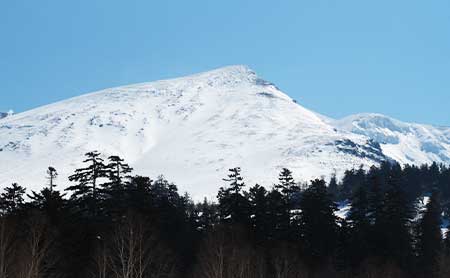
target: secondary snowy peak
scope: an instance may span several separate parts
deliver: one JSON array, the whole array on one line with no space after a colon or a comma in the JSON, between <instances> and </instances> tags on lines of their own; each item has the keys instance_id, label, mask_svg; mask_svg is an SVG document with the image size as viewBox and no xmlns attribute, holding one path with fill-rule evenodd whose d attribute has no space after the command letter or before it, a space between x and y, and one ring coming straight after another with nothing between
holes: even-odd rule
<instances>
[{"instance_id":1,"label":"secondary snowy peak","mask_svg":"<svg viewBox=\"0 0 450 278\"><path fill-rule=\"evenodd\" d=\"M407 123L379 114L356 114L333 122L334 125L340 129L366 136L382 145L383 153L403 164L416 164L437 162L446 164L450 163L450 127L435 127L430 125L426 125L413 123Z\"/></svg>"},{"instance_id":2,"label":"secondary snowy peak","mask_svg":"<svg viewBox=\"0 0 450 278\"><path fill-rule=\"evenodd\" d=\"M274 183L282 167L290 168L298 180L305 180L322 176L328 176L335 171L339 174L349 168L372 165L387 159L381 150L380 145L364 136L338 130L321 116L299 105L272 84L259 78L252 70L244 66L233 66L181 78L132 85L108 89L59 102L5 118L0 121L0 184L4 185L14 181L37 189L45 183L45 170L48 165L56 167L60 174L59 185L67 185L66 177L79 166L85 152L97 150L106 155L121 155L135 168L137 174L154 176L162 174L196 197L214 194L223 183L222 179L231 167L241 166L248 185L257 182L270 186Z\"/></svg>"}]
</instances>

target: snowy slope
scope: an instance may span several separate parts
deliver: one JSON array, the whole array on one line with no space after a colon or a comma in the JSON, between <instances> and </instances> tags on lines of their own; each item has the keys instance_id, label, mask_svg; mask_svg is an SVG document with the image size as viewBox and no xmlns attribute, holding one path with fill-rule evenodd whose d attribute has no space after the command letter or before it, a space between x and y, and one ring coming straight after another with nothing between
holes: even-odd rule
<instances>
[{"instance_id":1,"label":"snowy slope","mask_svg":"<svg viewBox=\"0 0 450 278\"><path fill-rule=\"evenodd\" d=\"M426 125L411 123L407 123L379 114L358 114L333 122L337 128L358 134L366 136L381 144L382 152L402 164L417 164L437 162L448 164L450 161L450 128L446 127L437 127Z\"/></svg>"},{"instance_id":2,"label":"snowy slope","mask_svg":"<svg viewBox=\"0 0 450 278\"><path fill-rule=\"evenodd\" d=\"M125 158L135 169L136 173L153 177L162 174L179 185L181 190L190 192L195 198L215 195L230 167L241 166L248 185L257 182L269 186L276 181L278 173L282 167L290 168L298 181L335 173L341 174L345 169L376 164L387 158L381 150L395 158L402 158L403 146L389 150L389 144L379 145L376 141L385 142L372 134L356 130L353 119L334 121L302 107L272 84L261 79L251 70L244 66L231 66L208 72L182 78L133 85L103 90L0 119L0 186L16 181L33 189L39 189L45 182L45 170L48 165L56 167L60 172L59 185L68 186L67 178L83 159L83 154L96 149L106 156L116 154ZM427 162L435 157L415 156L416 162Z\"/></svg>"}]
</instances>

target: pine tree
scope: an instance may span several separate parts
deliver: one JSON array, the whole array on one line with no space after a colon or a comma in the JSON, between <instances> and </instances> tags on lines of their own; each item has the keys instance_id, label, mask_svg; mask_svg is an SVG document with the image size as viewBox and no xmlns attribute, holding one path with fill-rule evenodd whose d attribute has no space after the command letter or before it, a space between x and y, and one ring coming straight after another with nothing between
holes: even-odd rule
<instances>
[{"instance_id":1,"label":"pine tree","mask_svg":"<svg viewBox=\"0 0 450 278\"><path fill-rule=\"evenodd\" d=\"M82 211L88 211L94 215L98 214L98 210L97 208L102 198L101 184L99 184L99 180L108 178L108 170L103 160L100 156L100 153L95 151L84 154L88 158L82 162L88 164L88 166L84 168L76 169L73 175L69 176L69 180L76 183L76 184L67 188L66 191L72 191L71 197L77 204Z\"/></svg>"},{"instance_id":2,"label":"pine tree","mask_svg":"<svg viewBox=\"0 0 450 278\"><path fill-rule=\"evenodd\" d=\"M25 193L25 188L21 186L20 187L17 183L13 183L10 187L6 187L5 186L4 191L0 196L0 209L3 214L11 214L16 212L23 207L24 203L24 199L23 197Z\"/></svg>"},{"instance_id":3,"label":"pine tree","mask_svg":"<svg viewBox=\"0 0 450 278\"><path fill-rule=\"evenodd\" d=\"M132 172L133 168L132 168L126 163L124 163L124 159L123 159L118 156L111 156L108 158L109 162L106 167L109 176L110 182L103 185L106 187L118 187L120 188L123 184L123 179L129 177L129 174Z\"/></svg>"},{"instance_id":4,"label":"pine tree","mask_svg":"<svg viewBox=\"0 0 450 278\"><path fill-rule=\"evenodd\" d=\"M199 204L196 205L197 215L197 227L201 232L205 232L209 231L213 228L217 221L217 206L213 203L208 202L208 201L205 197L203 201L203 202Z\"/></svg>"},{"instance_id":5,"label":"pine tree","mask_svg":"<svg viewBox=\"0 0 450 278\"><path fill-rule=\"evenodd\" d=\"M443 242L443 246L445 253L446 256L450 257L450 226L448 226L447 229L448 229L445 235Z\"/></svg>"},{"instance_id":6,"label":"pine tree","mask_svg":"<svg viewBox=\"0 0 450 278\"><path fill-rule=\"evenodd\" d=\"M153 207L154 203L152 200L152 195L153 180L148 177L138 176L130 177L130 181L125 185L125 199L123 203L123 207L144 213L148 213Z\"/></svg>"},{"instance_id":7,"label":"pine tree","mask_svg":"<svg viewBox=\"0 0 450 278\"><path fill-rule=\"evenodd\" d=\"M47 170L47 178L49 181L49 188L50 192L53 192L53 188L56 187L55 181L58 175L58 174L55 168L51 166L49 166Z\"/></svg>"},{"instance_id":8,"label":"pine tree","mask_svg":"<svg viewBox=\"0 0 450 278\"><path fill-rule=\"evenodd\" d=\"M332 196L335 201L340 199L339 192L339 186L337 182L337 178L335 173L333 173L331 177L330 181L328 185L328 191L331 196Z\"/></svg>"},{"instance_id":9,"label":"pine tree","mask_svg":"<svg viewBox=\"0 0 450 278\"><path fill-rule=\"evenodd\" d=\"M252 229L258 241L263 242L269 239L268 230L269 232L269 213L268 215L269 206L267 194L267 190L263 187L257 184L250 188L248 195L250 207L251 223Z\"/></svg>"},{"instance_id":10,"label":"pine tree","mask_svg":"<svg viewBox=\"0 0 450 278\"><path fill-rule=\"evenodd\" d=\"M284 195L287 202L290 203L292 200L292 196L294 193L299 191L299 187L297 186L295 181L290 170L286 168L283 168L278 178L279 182L275 187L277 189Z\"/></svg>"},{"instance_id":11,"label":"pine tree","mask_svg":"<svg viewBox=\"0 0 450 278\"><path fill-rule=\"evenodd\" d=\"M37 208L40 210L44 211L51 221L56 220L60 215L66 204L65 200L63 198L66 194L60 194L60 192L55 190L51 191L50 187L42 189L39 193L32 191L32 194L27 196L30 198L32 207Z\"/></svg>"},{"instance_id":12,"label":"pine tree","mask_svg":"<svg viewBox=\"0 0 450 278\"><path fill-rule=\"evenodd\" d=\"M133 170L123 159L118 156L110 156L108 159L108 163L105 168L106 174L110 180L102 184L101 193L105 199L104 202L105 209L107 213L114 215L117 217L121 217L121 213L125 212L126 202L126 181L123 179L130 179L130 174Z\"/></svg>"},{"instance_id":13,"label":"pine tree","mask_svg":"<svg viewBox=\"0 0 450 278\"><path fill-rule=\"evenodd\" d=\"M384 204L384 193L382 188L385 188L382 184L381 178L378 173L374 173L373 167L369 179L369 189L368 198L369 202L368 213L368 219L371 226L370 231L368 238L370 249L370 254L379 257L383 255L384 251L383 245L385 241L384 236L383 230L384 228L382 224L381 218L383 214Z\"/></svg>"},{"instance_id":14,"label":"pine tree","mask_svg":"<svg viewBox=\"0 0 450 278\"><path fill-rule=\"evenodd\" d=\"M338 219L339 226L338 231L337 245L336 249L335 260L335 264L338 271L342 272L346 272L354 267L355 256L353 252L354 247L353 245L354 243L352 237L353 237L352 232L349 221L345 219Z\"/></svg>"},{"instance_id":15,"label":"pine tree","mask_svg":"<svg viewBox=\"0 0 450 278\"><path fill-rule=\"evenodd\" d=\"M32 195L26 195L30 198L32 207L37 208L45 212L48 217L52 220L56 219L65 205L65 201L63 198L66 194L60 194L60 192L53 189L57 186L55 182L58 174L55 168L50 165L47 170L48 187L44 188L39 192L32 191Z\"/></svg>"},{"instance_id":16,"label":"pine tree","mask_svg":"<svg viewBox=\"0 0 450 278\"><path fill-rule=\"evenodd\" d=\"M334 213L337 209L331 197L328 193L324 180L317 180L312 181L311 186L303 193L300 205L300 220L299 227L303 246L306 258L312 259L312 263L317 264L325 262L326 259L329 259L335 250L337 241L337 233L338 229L336 221L337 221L336 217Z\"/></svg>"},{"instance_id":17,"label":"pine tree","mask_svg":"<svg viewBox=\"0 0 450 278\"><path fill-rule=\"evenodd\" d=\"M441 217L442 211L440 203L440 193L434 190L429 201L426 205L426 210L422 213L422 217L419 222L418 231L418 243L417 243L419 259L419 266L427 277L436 277L439 269L439 264L442 248L442 241L441 226L442 222Z\"/></svg>"},{"instance_id":18,"label":"pine tree","mask_svg":"<svg viewBox=\"0 0 450 278\"><path fill-rule=\"evenodd\" d=\"M231 223L235 223L243 225L249 225L249 205L248 201L242 193L242 189L246 186L240 173L241 169L238 167L236 168L229 169L230 173L226 179L222 179L225 181L230 182L230 184L228 188L221 187L218 194L219 207L219 211L220 217L223 222Z\"/></svg>"},{"instance_id":19,"label":"pine tree","mask_svg":"<svg viewBox=\"0 0 450 278\"><path fill-rule=\"evenodd\" d=\"M377 220L380 223L383 242L379 242L383 258L388 260L392 260L400 266L405 267L411 262L412 256L412 246L411 223L413 215L413 208L408 198L401 185L400 177L396 175L389 176L388 184L388 188L384 196L384 206L381 214Z\"/></svg>"},{"instance_id":20,"label":"pine tree","mask_svg":"<svg viewBox=\"0 0 450 278\"><path fill-rule=\"evenodd\" d=\"M368 257L369 253L369 245L368 241L370 229L369 210L369 203L366 188L365 186L360 186L354 193L351 200L351 207L349 212L348 219L350 223L350 230L352 235L350 240L351 244L349 245L351 248L350 255L351 253L351 262L354 267L358 265Z\"/></svg>"},{"instance_id":21,"label":"pine tree","mask_svg":"<svg viewBox=\"0 0 450 278\"><path fill-rule=\"evenodd\" d=\"M267 196L268 208L268 230L267 232L270 239L274 240L283 241L287 241L295 237L295 235L290 222L290 216L289 207L286 202L284 196L281 192L274 188L269 192Z\"/></svg>"},{"instance_id":22,"label":"pine tree","mask_svg":"<svg viewBox=\"0 0 450 278\"><path fill-rule=\"evenodd\" d=\"M300 188L295 181L290 170L286 168L283 168L278 177L279 183L275 187L276 190L282 194L282 200L277 200L277 196L276 192L272 192L271 197L272 205L276 210L277 218L279 222L276 228L276 235L279 240L289 240L295 238L296 230L295 223L291 223L291 218L297 218L297 216L292 213L293 209L298 205L298 201L301 192Z\"/></svg>"}]
</instances>

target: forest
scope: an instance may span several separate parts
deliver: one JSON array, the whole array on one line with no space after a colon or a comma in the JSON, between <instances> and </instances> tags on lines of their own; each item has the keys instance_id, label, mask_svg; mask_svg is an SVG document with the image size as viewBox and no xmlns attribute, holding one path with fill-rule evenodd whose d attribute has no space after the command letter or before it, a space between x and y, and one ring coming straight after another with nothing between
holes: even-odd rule
<instances>
[{"instance_id":1,"label":"forest","mask_svg":"<svg viewBox=\"0 0 450 278\"><path fill-rule=\"evenodd\" d=\"M188 195L179 192L176 185L168 181L162 176L152 178L133 174L133 169L119 156L103 157L98 151L86 153L83 168L76 169L67 181L58 179L57 167L48 167L47 174L48 183L43 185L41 192L27 191L26 185L4 185L0 198L0 277L15 278L65 277L70 278L257 278L385 277L450 277L450 237L443 232L450 212L450 167L443 165L403 166L389 161L368 169L359 168L346 171L342 180L334 176L329 180L319 178L306 183L295 182L289 169L280 170L277 184L266 187L256 184L246 184L239 167L232 168L223 180L228 185L219 189L216 199L196 203ZM347 205L349 209L345 218L336 214L339 205Z\"/></svg>"}]
</instances>

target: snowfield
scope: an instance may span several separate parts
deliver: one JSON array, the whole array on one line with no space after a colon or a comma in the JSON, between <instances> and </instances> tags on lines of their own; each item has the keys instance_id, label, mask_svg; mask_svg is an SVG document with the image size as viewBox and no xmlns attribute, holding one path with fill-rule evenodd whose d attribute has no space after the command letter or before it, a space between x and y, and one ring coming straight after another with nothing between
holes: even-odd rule
<instances>
[{"instance_id":1,"label":"snowfield","mask_svg":"<svg viewBox=\"0 0 450 278\"><path fill-rule=\"evenodd\" d=\"M0 119L0 184L4 186L16 181L32 189L39 189L46 183L45 174L47 166L51 165L58 169L60 190L68 185L67 177L82 163L84 153L97 149L106 156L119 154L134 167L136 174L155 176L162 174L196 199L206 196L214 197L219 187L224 185L222 178L226 176L228 168L240 166L247 184L259 183L268 187L276 182L278 174L283 166L292 170L297 180L307 180L322 176L328 177L335 172L340 175L347 169L363 165L367 167L388 159L394 159L402 163L420 164L435 161L446 163L450 162L450 129L401 122L381 115L369 114L352 116L342 120L333 120L302 107L271 83L261 79L246 66L232 66L182 78L118 87L84 95Z\"/></svg>"}]
</instances>

